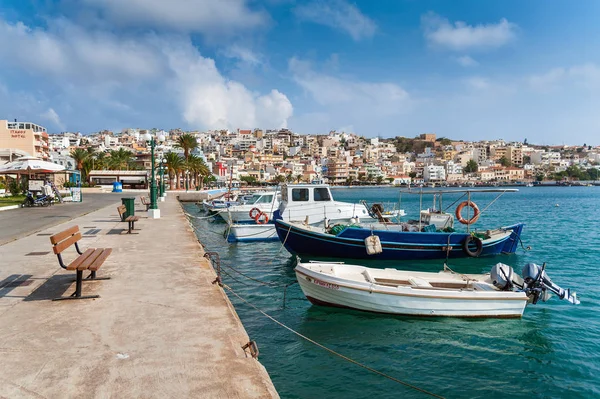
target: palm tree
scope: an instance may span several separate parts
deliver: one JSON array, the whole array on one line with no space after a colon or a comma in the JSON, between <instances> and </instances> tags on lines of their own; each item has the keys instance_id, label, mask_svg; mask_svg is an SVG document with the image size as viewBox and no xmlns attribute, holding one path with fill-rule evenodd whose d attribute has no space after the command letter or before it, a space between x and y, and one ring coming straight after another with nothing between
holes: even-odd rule
<instances>
[{"instance_id":1,"label":"palm tree","mask_svg":"<svg viewBox=\"0 0 600 399\"><path fill-rule=\"evenodd\" d=\"M192 134L187 133L178 137L175 147L183 149L184 153L184 156L186 160L189 158L190 152L198 147L198 143L196 139Z\"/></svg>"},{"instance_id":2,"label":"palm tree","mask_svg":"<svg viewBox=\"0 0 600 399\"><path fill-rule=\"evenodd\" d=\"M195 184L197 186L199 181L200 183L201 189L203 189L204 179L207 176L211 174L209 169L202 158L198 156L194 155L190 155L186 162L186 167L192 174L194 178Z\"/></svg>"},{"instance_id":3,"label":"palm tree","mask_svg":"<svg viewBox=\"0 0 600 399\"><path fill-rule=\"evenodd\" d=\"M278 183L282 183L286 181L286 177L284 175L281 174L277 175L274 179L274 181Z\"/></svg>"},{"instance_id":4,"label":"palm tree","mask_svg":"<svg viewBox=\"0 0 600 399\"><path fill-rule=\"evenodd\" d=\"M128 169L132 167L132 160L133 154L131 151L121 148L117 149L119 150L111 150L109 160L108 158L107 165L108 169L113 170L123 170Z\"/></svg>"},{"instance_id":5,"label":"palm tree","mask_svg":"<svg viewBox=\"0 0 600 399\"><path fill-rule=\"evenodd\" d=\"M166 154L165 158L167 161L167 171L169 176L171 189L179 189L180 187L179 176L184 166L184 162L180 157L178 153L170 152ZM173 184L173 180L174 178L178 179L176 185Z\"/></svg>"},{"instance_id":6,"label":"palm tree","mask_svg":"<svg viewBox=\"0 0 600 399\"><path fill-rule=\"evenodd\" d=\"M76 169L80 171L81 171L83 167L83 162L90 156L89 152L81 148L78 148L74 149L70 152L70 156L73 158L76 163Z\"/></svg>"},{"instance_id":7,"label":"palm tree","mask_svg":"<svg viewBox=\"0 0 600 399\"><path fill-rule=\"evenodd\" d=\"M299 174L295 176L295 179L297 183L300 183L303 177L303 175Z\"/></svg>"},{"instance_id":8,"label":"palm tree","mask_svg":"<svg viewBox=\"0 0 600 399\"><path fill-rule=\"evenodd\" d=\"M294 181L294 177L290 171L290 174L289 172L285 178L285 180L289 183L290 183Z\"/></svg>"}]
</instances>

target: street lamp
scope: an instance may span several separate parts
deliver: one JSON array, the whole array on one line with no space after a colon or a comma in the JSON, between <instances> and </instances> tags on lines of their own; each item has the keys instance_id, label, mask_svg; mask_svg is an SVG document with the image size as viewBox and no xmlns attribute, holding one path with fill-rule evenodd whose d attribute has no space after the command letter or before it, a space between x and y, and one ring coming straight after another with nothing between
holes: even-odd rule
<instances>
[{"instance_id":1,"label":"street lamp","mask_svg":"<svg viewBox=\"0 0 600 399\"><path fill-rule=\"evenodd\" d=\"M157 190L155 168L155 160L154 153L157 141L162 142L166 139L162 132L156 138L149 133L146 133L144 136L145 141L150 143L151 151L151 165L150 198L151 201L150 206L148 213L149 218L154 218L152 219L160 218L160 211L157 204Z\"/></svg>"},{"instance_id":2,"label":"street lamp","mask_svg":"<svg viewBox=\"0 0 600 399\"><path fill-rule=\"evenodd\" d=\"M166 195L164 180L164 173L166 168L167 160L164 158L162 158L160 166L160 177L161 181L160 190L161 201L165 199L163 198L167 196Z\"/></svg>"}]
</instances>

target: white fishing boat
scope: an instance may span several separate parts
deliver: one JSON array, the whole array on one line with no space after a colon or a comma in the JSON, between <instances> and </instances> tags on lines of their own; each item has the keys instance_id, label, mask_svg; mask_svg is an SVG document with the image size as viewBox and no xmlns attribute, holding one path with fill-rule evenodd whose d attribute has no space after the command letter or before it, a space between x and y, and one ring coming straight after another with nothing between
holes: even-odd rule
<instances>
[{"instance_id":1,"label":"white fishing boat","mask_svg":"<svg viewBox=\"0 0 600 399\"><path fill-rule=\"evenodd\" d=\"M546 301L551 291L560 298L575 304L580 304L575 293L561 288L554 284L545 273L545 266L540 266L530 263L523 268L523 278L515 275L511 267L500 263L494 266L489 274L463 274L454 272L446 268L438 273L409 271L393 269L378 269L340 263L322 262L303 263L299 262L295 270L300 287L311 303L318 305L347 308L382 313L417 316L482 317L497 318L517 318L522 316L525 306L529 303L537 303L539 299Z\"/></svg>"},{"instance_id":2,"label":"white fishing boat","mask_svg":"<svg viewBox=\"0 0 600 399\"><path fill-rule=\"evenodd\" d=\"M269 191L265 192L259 192L253 193L251 197L243 204L229 206L225 212L220 212L218 215L226 221L231 221L234 223L254 223L260 212L263 213L271 220L273 219L273 212L278 208L281 197L280 194L274 191Z\"/></svg>"},{"instance_id":3,"label":"white fishing boat","mask_svg":"<svg viewBox=\"0 0 600 399\"><path fill-rule=\"evenodd\" d=\"M281 187L281 200L278 207L272 214L261 211L264 215L258 214L259 207L250 206L247 216L253 213L254 224L242 223L231 221L228 228L229 232L227 239L231 242L242 241L277 240L277 234L273 223L274 219L280 218L286 221L299 221L312 226L318 226L328 224L362 221L375 223L378 219L372 217L372 213L365 203L353 203L334 201L328 184L288 184ZM228 221L228 213L226 209L220 215ZM403 210L397 210L397 215L404 215Z\"/></svg>"}]
</instances>

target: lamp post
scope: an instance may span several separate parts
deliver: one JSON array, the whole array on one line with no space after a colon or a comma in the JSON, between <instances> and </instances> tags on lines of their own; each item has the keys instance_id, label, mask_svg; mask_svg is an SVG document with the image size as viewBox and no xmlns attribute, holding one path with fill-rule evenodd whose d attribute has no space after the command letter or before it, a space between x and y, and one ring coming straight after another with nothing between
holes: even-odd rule
<instances>
[{"instance_id":1,"label":"lamp post","mask_svg":"<svg viewBox=\"0 0 600 399\"><path fill-rule=\"evenodd\" d=\"M160 209L158 209L157 200L157 189L155 167L155 159L154 155L157 139L160 143L166 139L162 134L155 138L148 132L144 137L147 142L149 142L151 149L151 170L150 193L150 207L148 213L149 218L155 219L160 218Z\"/></svg>"},{"instance_id":2,"label":"lamp post","mask_svg":"<svg viewBox=\"0 0 600 399\"><path fill-rule=\"evenodd\" d=\"M164 197L166 197L166 194L164 180L164 174L166 166L167 160L164 158L162 158L160 166L160 177L161 181L160 190L161 201L164 201Z\"/></svg>"}]
</instances>

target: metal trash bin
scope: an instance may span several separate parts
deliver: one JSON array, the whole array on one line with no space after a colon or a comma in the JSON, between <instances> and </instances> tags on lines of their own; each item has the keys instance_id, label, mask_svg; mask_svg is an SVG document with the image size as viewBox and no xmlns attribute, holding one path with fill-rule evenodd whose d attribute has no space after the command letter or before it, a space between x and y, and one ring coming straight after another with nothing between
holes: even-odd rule
<instances>
[{"instance_id":1,"label":"metal trash bin","mask_svg":"<svg viewBox=\"0 0 600 399\"><path fill-rule=\"evenodd\" d=\"M122 203L126 208L126 213L122 216L125 218L136 215L135 214L135 207L134 203L135 201L135 197L124 197L126 198L121 198L122 202Z\"/></svg>"}]
</instances>

